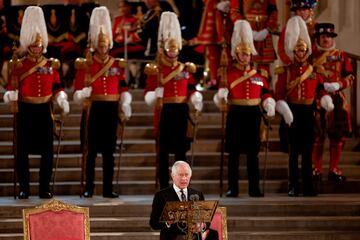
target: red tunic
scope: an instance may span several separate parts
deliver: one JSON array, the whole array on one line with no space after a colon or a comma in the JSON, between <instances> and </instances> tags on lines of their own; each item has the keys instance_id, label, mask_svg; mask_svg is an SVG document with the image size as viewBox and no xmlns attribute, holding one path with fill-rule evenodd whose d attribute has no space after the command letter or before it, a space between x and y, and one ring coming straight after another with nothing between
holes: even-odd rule
<instances>
[{"instance_id":1,"label":"red tunic","mask_svg":"<svg viewBox=\"0 0 360 240\"><path fill-rule=\"evenodd\" d=\"M324 79L324 82L328 82L332 83L336 82L339 83L340 87L339 91L329 94L332 96L335 107L335 110L328 115L328 126L330 131L337 132L346 132L348 133L352 131L350 112L350 108L345 96L345 94L341 91L351 86L354 80L353 71L352 66L350 60L344 51L337 49L332 50L326 51L315 50L313 54L314 58L314 65L320 69ZM334 116L334 114L338 114L338 116Z\"/></svg>"},{"instance_id":2,"label":"red tunic","mask_svg":"<svg viewBox=\"0 0 360 240\"><path fill-rule=\"evenodd\" d=\"M14 90L16 87L19 91L19 101L25 101L33 103L41 103L48 102L52 95L56 95L60 91L64 89L61 86L60 77L58 71L52 67L52 61L42 57L36 63L34 60L27 57L25 57L20 60L18 64L18 67L15 71L16 77L10 68L10 75L8 87L8 90ZM15 78L16 84L14 81Z\"/></svg>"},{"instance_id":3,"label":"red tunic","mask_svg":"<svg viewBox=\"0 0 360 240\"><path fill-rule=\"evenodd\" d=\"M182 63L178 62L173 66L161 65L159 75L155 74L148 75L146 82L145 94L149 91L154 91L158 87L163 87L164 91L162 100L164 104L169 103L187 103L189 97L195 90L195 86L196 82L192 75L189 71L187 65ZM155 108L154 117L154 135L157 136L159 132L160 112L159 108ZM159 76L161 75L164 83L159 83Z\"/></svg>"},{"instance_id":4,"label":"red tunic","mask_svg":"<svg viewBox=\"0 0 360 240\"><path fill-rule=\"evenodd\" d=\"M125 80L125 74L124 69L121 65L118 59L111 58L110 56L109 61L115 61L100 75L93 81L91 83L92 90L91 97L100 96L116 96L123 92L128 90ZM75 90L80 90L86 86L85 81L87 72L86 68L82 68L77 71L75 80L74 85ZM95 57L93 57L93 63L89 67L89 73L92 78L97 76L98 73L102 71L108 62L103 63Z\"/></svg>"},{"instance_id":5,"label":"red tunic","mask_svg":"<svg viewBox=\"0 0 360 240\"><path fill-rule=\"evenodd\" d=\"M294 64L292 64L287 67L282 67L279 74L275 89L275 100L284 100L289 103L296 104L311 105L317 97L319 98L326 94L322 89L317 96L318 85L323 83L323 79L320 74L316 73L314 70L310 71L311 65L301 66L297 66ZM302 81L298 81L298 77L303 76L308 76ZM310 74L305 74L308 72Z\"/></svg>"},{"instance_id":6,"label":"red tunic","mask_svg":"<svg viewBox=\"0 0 360 240\"><path fill-rule=\"evenodd\" d=\"M243 70L237 65L235 65L227 72L227 80L229 92L229 98L230 104L241 105L258 105L262 102L260 101L265 99L271 96L269 93L262 91L264 89L268 90L267 76L267 72L263 70L259 71L253 68L249 67ZM236 85L236 81L239 81L242 78L246 79L244 80L237 84ZM247 78L243 76L245 76L250 76Z\"/></svg>"}]
</instances>

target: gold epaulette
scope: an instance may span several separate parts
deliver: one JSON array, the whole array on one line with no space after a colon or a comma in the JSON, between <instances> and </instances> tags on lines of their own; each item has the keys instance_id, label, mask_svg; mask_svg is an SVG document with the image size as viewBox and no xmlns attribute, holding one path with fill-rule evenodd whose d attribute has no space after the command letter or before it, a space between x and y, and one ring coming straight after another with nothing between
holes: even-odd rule
<instances>
[{"instance_id":1,"label":"gold epaulette","mask_svg":"<svg viewBox=\"0 0 360 240\"><path fill-rule=\"evenodd\" d=\"M188 72L193 73L197 72L196 71L196 65L194 63L190 62L186 62L185 65L188 71Z\"/></svg>"},{"instance_id":2,"label":"gold epaulette","mask_svg":"<svg viewBox=\"0 0 360 240\"><path fill-rule=\"evenodd\" d=\"M15 62L12 58L11 60L10 58L9 65L10 70L12 67L18 68L22 66L22 59L16 59L16 60Z\"/></svg>"},{"instance_id":3,"label":"gold epaulette","mask_svg":"<svg viewBox=\"0 0 360 240\"><path fill-rule=\"evenodd\" d=\"M283 74L285 71L285 67L281 67L283 66L279 67L276 67L275 70L275 74Z\"/></svg>"},{"instance_id":4,"label":"gold epaulette","mask_svg":"<svg viewBox=\"0 0 360 240\"><path fill-rule=\"evenodd\" d=\"M87 67L87 60L84 58L77 58L75 61L75 69L83 69Z\"/></svg>"},{"instance_id":5,"label":"gold epaulette","mask_svg":"<svg viewBox=\"0 0 360 240\"><path fill-rule=\"evenodd\" d=\"M51 63L51 67L55 69L59 69L61 65L61 61L60 63L59 59L55 58L50 58L49 60Z\"/></svg>"},{"instance_id":6,"label":"gold epaulette","mask_svg":"<svg viewBox=\"0 0 360 240\"><path fill-rule=\"evenodd\" d=\"M125 59L123 58L116 58L115 61L119 64L117 65L121 68L125 68L127 65L127 63Z\"/></svg>"},{"instance_id":7,"label":"gold epaulette","mask_svg":"<svg viewBox=\"0 0 360 240\"><path fill-rule=\"evenodd\" d=\"M145 67L144 72L147 75L154 75L158 74L159 70L158 65L154 63L147 63Z\"/></svg>"},{"instance_id":8,"label":"gold epaulette","mask_svg":"<svg viewBox=\"0 0 360 240\"><path fill-rule=\"evenodd\" d=\"M267 71L264 69L259 69L258 71L260 75L264 77L264 78L268 78L269 76L268 71Z\"/></svg>"}]
</instances>

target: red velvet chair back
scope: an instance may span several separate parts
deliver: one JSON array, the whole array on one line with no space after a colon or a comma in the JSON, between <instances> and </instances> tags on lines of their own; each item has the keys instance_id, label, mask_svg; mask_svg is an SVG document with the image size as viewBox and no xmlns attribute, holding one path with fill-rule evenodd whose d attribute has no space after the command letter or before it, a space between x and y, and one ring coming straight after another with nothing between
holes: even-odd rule
<instances>
[{"instance_id":1,"label":"red velvet chair back","mask_svg":"<svg viewBox=\"0 0 360 240\"><path fill-rule=\"evenodd\" d=\"M227 227L227 218L226 207L217 207L216 211L211 222L210 228L215 230L218 232L219 240L228 240Z\"/></svg>"},{"instance_id":2,"label":"red velvet chair back","mask_svg":"<svg viewBox=\"0 0 360 240\"><path fill-rule=\"evenodd\" d=\"M89 209L85 207L80 207L62 202L54 199L47 202L39 206L32 208L23 209L24 240L90 240L90 232Z\"/></svg>"}]
</instances>

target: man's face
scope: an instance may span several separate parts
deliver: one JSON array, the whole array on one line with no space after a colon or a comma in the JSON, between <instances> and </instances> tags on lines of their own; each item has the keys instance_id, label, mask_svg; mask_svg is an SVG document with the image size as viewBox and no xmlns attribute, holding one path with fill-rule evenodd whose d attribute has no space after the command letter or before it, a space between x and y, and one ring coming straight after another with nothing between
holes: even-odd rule
<instances>
[{"instance_id":1,"label":"man's face","mask_svg":"<svg viewBox=\"0 0 360 240\"><path fill-rule=\"evenodd\" d=\"M172 179L174 184L181 189L187 188L190 182L191 176L190 172L187 166L185 165L179 165L177 168L177 172L174 174L172 174Z\"/></svg>"},{"instance_id":2,"label":"man's face","mask_svg":"<svg viewBox=\"0 0 360 240\"><path fill-rule=\"evenodd\" d=\"M296 9L295 12L296 15L302 17L302 18L305 22L310 16L310 9L306 8L298 8L300 9Z\"/></svg>"},{"instance_id":3,"label":"man's face","mask_svg":"<svg viewBox=\"0 0 360 240\"><path fill-rule=\"evenodd\" d=\"M119 8L119 12L121 16L128 16L131 12L130 6L123 2L120 2L118 8Z\"/></svg>"},{"instance_id":4,"label":"man's face","mask_svg":"<svg viewBox=\"0 0 360 240\"><path fill-rule=\"evenodd\" d=\"M96 47L96 51L98 55L100 58L104 58L108 56L109 48L109 47L104 45L100 45L100 47L99 45L97 49Z\"/></svg>"},{"instance_id":5,"label":"man's face","mask_svg":"<svg viewBox=\"0 0 360 240\"><path fill-rule=\"evenodd\" d=\"M42 55L43 47L43 46L34 45L30 45L28 48L28 50L31 56L36 57L38 57Z\"/></svg>"},{"instance_id":6,"label":"man's face","mask_svg":"<svg viewBox=\"0 0 360 240\"><path fill-rule=\"evenodd\" d=\"M328 34L321 34L318 39L318 43L320 46L320 47L324 48L328 48L332 47L334 43L334 39Z\"/></svg>"},{"instance_id":7,"label":"man's face","mask_svg":"<svg viewBox=\"0 0 360 240\"><path fill-rule=\"evenodd\" d=\"M306 53L307 55L307 51L304 49L299 49L294 51L295 57L295 58L297 61L302 63L306 61L307 60Z\"/></svg>"},{"instance_id":8,"label":"man's face","mask_svg":"<svg viewBox=\"0 0 360 240\"><path fill-rule=\"evenodd\" d=\"M157 6L159 2L159 0L146 0L144 1L147 8L151 9Z\"/></svg>"},{"instance_id":9,"label":"man's face","mask_svg":"<svg viewBox=\"0 0 360 240\"><path fill-rule=\"evenodd\" d=\"M238 59L239 64L245 66L249 65L250 63L251 58L251 54L247 53L240 51L242 52L239 52L237 53Z\"/></svg>"},{"instance_id":10,"label":"man's face","mask_svg":"<svg viewBox=\"0 0 360 240\"><path fill-rule=\"evenodd\" d=\"M167 60L172 63L176 62L178 58L179 53L178 49L167 49L169 50L165 50L164 52Z\"/></svg>"}]
</instances>

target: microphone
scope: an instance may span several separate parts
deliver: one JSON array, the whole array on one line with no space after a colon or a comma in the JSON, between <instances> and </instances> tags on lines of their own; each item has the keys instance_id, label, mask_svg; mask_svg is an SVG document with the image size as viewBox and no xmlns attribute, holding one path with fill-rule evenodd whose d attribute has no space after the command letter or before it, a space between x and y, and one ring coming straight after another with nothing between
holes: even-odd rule
<instances>
[{"instance_id":1,"label":"microphone","mask_svg":"<svg viewBox=\"0 0 360 240\"><path fill-rule=\"evenodd\" d=\"M192 194L191 196L190 194L189 200L194 201L198 201L199 199L199 195L197 194Z\"/></svg>"}]
</instances>

